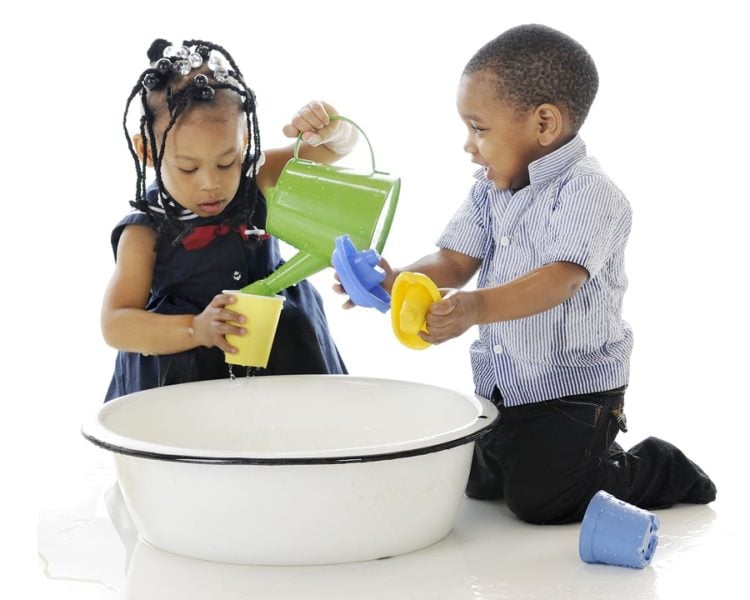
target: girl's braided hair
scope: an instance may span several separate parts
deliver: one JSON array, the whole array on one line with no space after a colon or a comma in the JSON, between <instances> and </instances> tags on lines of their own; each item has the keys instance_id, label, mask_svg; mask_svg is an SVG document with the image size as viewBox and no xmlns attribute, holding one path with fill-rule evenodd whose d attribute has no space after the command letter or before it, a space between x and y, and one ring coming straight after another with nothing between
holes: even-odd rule
<instances>
[{"instance_id":1,"label":"girl's braided hair","mask_svg":"<svg viewBox=\"0 0 750 600\"><path fill-rule=\"evenodd\" d=\"M249 140L243 156L239 186L233 202L239 206L232 212L234 224L244 223L249 227L258 199L258 190L255 179L261 160L260 140L254 93L245 83L241 72L231 55L219 45L204 40L186 40L179 47L163 39L155 39L147 51L150 67L142 72L128 97L123 117L123 127L129 150L134 161L136 173L136 193L131 205L154 218L159 236L170 232L175 243L192 229L188 222L194 215L181 207L169 193L162 180L162 164L168 135L180 116L191 106L206 103L230 106L234 103L244 115ZM140 158L136 151L128 125L128 118L132 104L136 97L140 98L141 110L139 132L146 146ZM146 172L148 156L152 157L158 191L159 208L148 202ZM258 236L248 236L249 243L257 242Z\"/></svg>"}]
</instances>

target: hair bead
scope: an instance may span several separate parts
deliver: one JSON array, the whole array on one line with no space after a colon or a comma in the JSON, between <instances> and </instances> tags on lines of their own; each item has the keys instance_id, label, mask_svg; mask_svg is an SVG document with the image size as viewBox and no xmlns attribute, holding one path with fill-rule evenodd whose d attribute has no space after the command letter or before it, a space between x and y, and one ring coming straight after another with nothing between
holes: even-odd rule
<instances>
[{"instance_id":1,"label":"hair bead","mask_svg":"<svg viewBox=\"0 0 750 600\"><path fill-rule=\"evenodd\" d=\"M199 99L204 101L208 101L212 100L215 96L215 91L211 86L207 86L200 88L195 87L195 97Z\"/></svg>"},{"instance_id":2,"label":"hair bead","mask_svg":"<svg viewBox=\"0 0 750 600\"><path fill-rule=\"evenodd\" d=\"M160 86L162 82L160 77L156 73L152 72L148 72L143 76L142 83L143 87L150 91L156 89Z\"/></svg>"},{"instance_id":3,"label":"hair bead","mask_svg":"<svg viewBox=\"0 0 750 600\"><path fill-rule=\"evenodd\" d=\"M172 68L172 63L170 59L166 58L161 58L156 62L155 67L156 70L163 74L166 74L170 72Z\"/></svg>"},{"instance_id":4,"label":"hair bead","mask_svg":"<svg viewBox=\"0 0 750 600\"><path fill-rule=\"evenodd\" d=\"M173 64L173 68L175 72L182 76L187 76L192 69L192 67L189 61L185 59L178 59Z\"/></svg>"}]
</instances>

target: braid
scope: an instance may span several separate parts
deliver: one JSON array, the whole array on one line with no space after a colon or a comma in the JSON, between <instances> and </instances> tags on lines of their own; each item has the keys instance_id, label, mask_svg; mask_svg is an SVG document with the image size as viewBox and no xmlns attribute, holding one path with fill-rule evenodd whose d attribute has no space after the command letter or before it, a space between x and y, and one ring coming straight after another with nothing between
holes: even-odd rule
<instances>
[{"instance_id":1,"label":"braid","mask_svg":"<svg viewBox=\"0 0 750 600\"><path fill-rule=\"evenodd\" d=\"M179 219L179 212L176 205L176 201L166 191L162 178L162 164L166 146L167 137L179 117L184 111L188 104L187 99L183 95L177 98L173 107L171 116L162 136L161 145L157 153L153 155L157 157L154 163L157 184L163 199L162 203L170 230L175 232L177 235L172 244L176 244L187 231L184 227L181 227Z\"/></svg>"},{"instance_id":2,"label":"braid","mask_svg":"<svg viewBox=\"0 0 750 600\"><path fill-rule=\"evenodd\" d=\"M135 149L130 135L128 130L127 119L131 103L138 94L143 95L144 89L139 80L133 88L127 100L125 110L123 116L122 124L127 143L128 149L134 162L136 173L136 188L135 201L131 201L131 205L142 210L140 203L141 199L141 182L144 178L141 166L141 161Z\"/></svg>"},{"instance_id":3,"label":"braid","mask_svg":"<svg viewBox=\"0 0 750 600\"><path fill-rule=\"evenodd\" d=\"M147 213L146 184L147 152L143 152L140 158L140 169L138 173L138 189L136 199L137 205L135 207ZM139 131L144 144L149 139L146 132L147 131L148 121L146 114L143 114L139 121ZM145 97L145 93L143 93L142 104L146 104Z\"/></svg>"},{"instance_id":4,"label":"braid","mask_svg":"<svg viewBox=\"0 0 750 600\"><path fill-rule=\"evenodd\" d=\"M149 215L155 223L158 235L169 233L174 236L171 243L177 243L191 228L179 206L166 188L162 176L162 165L168 137L180 117L190 106L213 101L217 95L228 92L238 97L248 136L248 143L242 160L240 179L237 192L233 200L238 208L231 219L234 225L244 224L250 227L258 200L256 177L261 157L261 146L254 92L245 84L241 71L230 53L217 44L202 40L185 40L182 47L174 47L165 39L154 40L147 53L151 67L142 72L128 97L123 117L123 127L136 172L136 193L131 205ZM138 131L144 143L144 150L140 157L133 144L127 122L131 107L136 96L140 96L142 114ZM151 156L160 203L165 218L157 219L158 212L147 199L147 156ZM158 142L157 123L167 120ZM258 236L248 236L248 245L259 244Z\"/></svg>"},{"instance_id":5,"label":"braid","mask_svg":"<svg viewBox=\"0 0 750 600\"><path fill-rule=\"evenodd\" d=\"M245 101L247 107L245 111L246 126L249 133L248 138L251 142L246 150L245 161L243 165L243 174L252 171L253 188L252 192L253 196L252 200L247 199L248 205L248 225L254 213L257 202L258 189L255 183L258 167L261 157L261 146L259 129L254 94L248 89L248 94Z\"/></svg>"}]
</instances>

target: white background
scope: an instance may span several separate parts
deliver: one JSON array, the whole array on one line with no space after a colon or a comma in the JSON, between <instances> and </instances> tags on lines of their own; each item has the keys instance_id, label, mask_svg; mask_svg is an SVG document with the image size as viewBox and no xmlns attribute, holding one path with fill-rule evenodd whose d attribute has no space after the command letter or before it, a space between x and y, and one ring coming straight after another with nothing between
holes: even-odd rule
<instances>
[{"instance_id":1,"label":"white background","mask_svg":"<svg viewBox=\"0 0 750 600\"><path fill-rule=\"evenodd\" d=\"M746 484L735 479L747 400L747 251L748 193L746 24L734 2L440 2L424 3L392 2L184 2L26 3L1 19L5 52L2 84L3 224L0 230L0 257L2 273L3 406L6 412L0 427L8 515L8 554L25 566L9 570L21 577L34 570L34 521L37 510L49 508L85 465L88 449L77 428L101 403L115 359L99 333L99 306L113 263L109 240L111 228L127 210L134 187L133 169L120 126L125 98L146 64L145 52L153 38L203 38L222 44L232 53L258 97L263 145L287 144L280 129L307 100L325 99L359 123L371 138L379 169L403 177L401 199L385 255L397 266L430 252L444 224L463 200L474 170L463 150L464 131L455 109L455 88L464 64L482 44L513 25L535 21L556 27L578 39L593 55L600 72L600 91L582 133L589 150L629 197L635 215L627 257L630 284L624 311L636 337L627 407L631 428L626 445L653 433L677 443L712 474L726 494L746 493ZM472 391L467 349L475 334L419 352L400 347L390 331L389 316L370 310L342 311L330 288L332 273L327 271L313 278L325 299L332 330L352 374L414 379ZM367 162L360 150L344 162Z\"/></svg>"}]
</instances>

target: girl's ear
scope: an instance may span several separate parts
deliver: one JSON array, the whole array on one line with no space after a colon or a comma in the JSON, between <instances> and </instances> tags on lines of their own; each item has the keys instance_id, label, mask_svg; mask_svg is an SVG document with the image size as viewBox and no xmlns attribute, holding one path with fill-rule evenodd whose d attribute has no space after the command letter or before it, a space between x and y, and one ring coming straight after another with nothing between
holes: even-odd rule
<instances>
[{"instance_id":1,"label":"girl's ear","mask_svg":"<svg viewBox=\"0 0 750 600\"><path fill-rule=\"evenodd\" d=\"M134 148L137 155L142 162L144 155L146 158L146 163L148 167L153 167L153 162L147 148L147 145L141 134L134 134L132 139Z\"/></svg>"},{"instance_id":2,"label":"girl's ear","mask_svg":"<svg viewBox=\"0 0 750 600\"><path fill-rule=\"evenodd\" d=\"M549 103L545 103L538 106L535 111L537 131L537 137L541 146L546 147L553 146L561 139L565 125L562 113L557 106Z\"/></svg>"}]
</instances>

